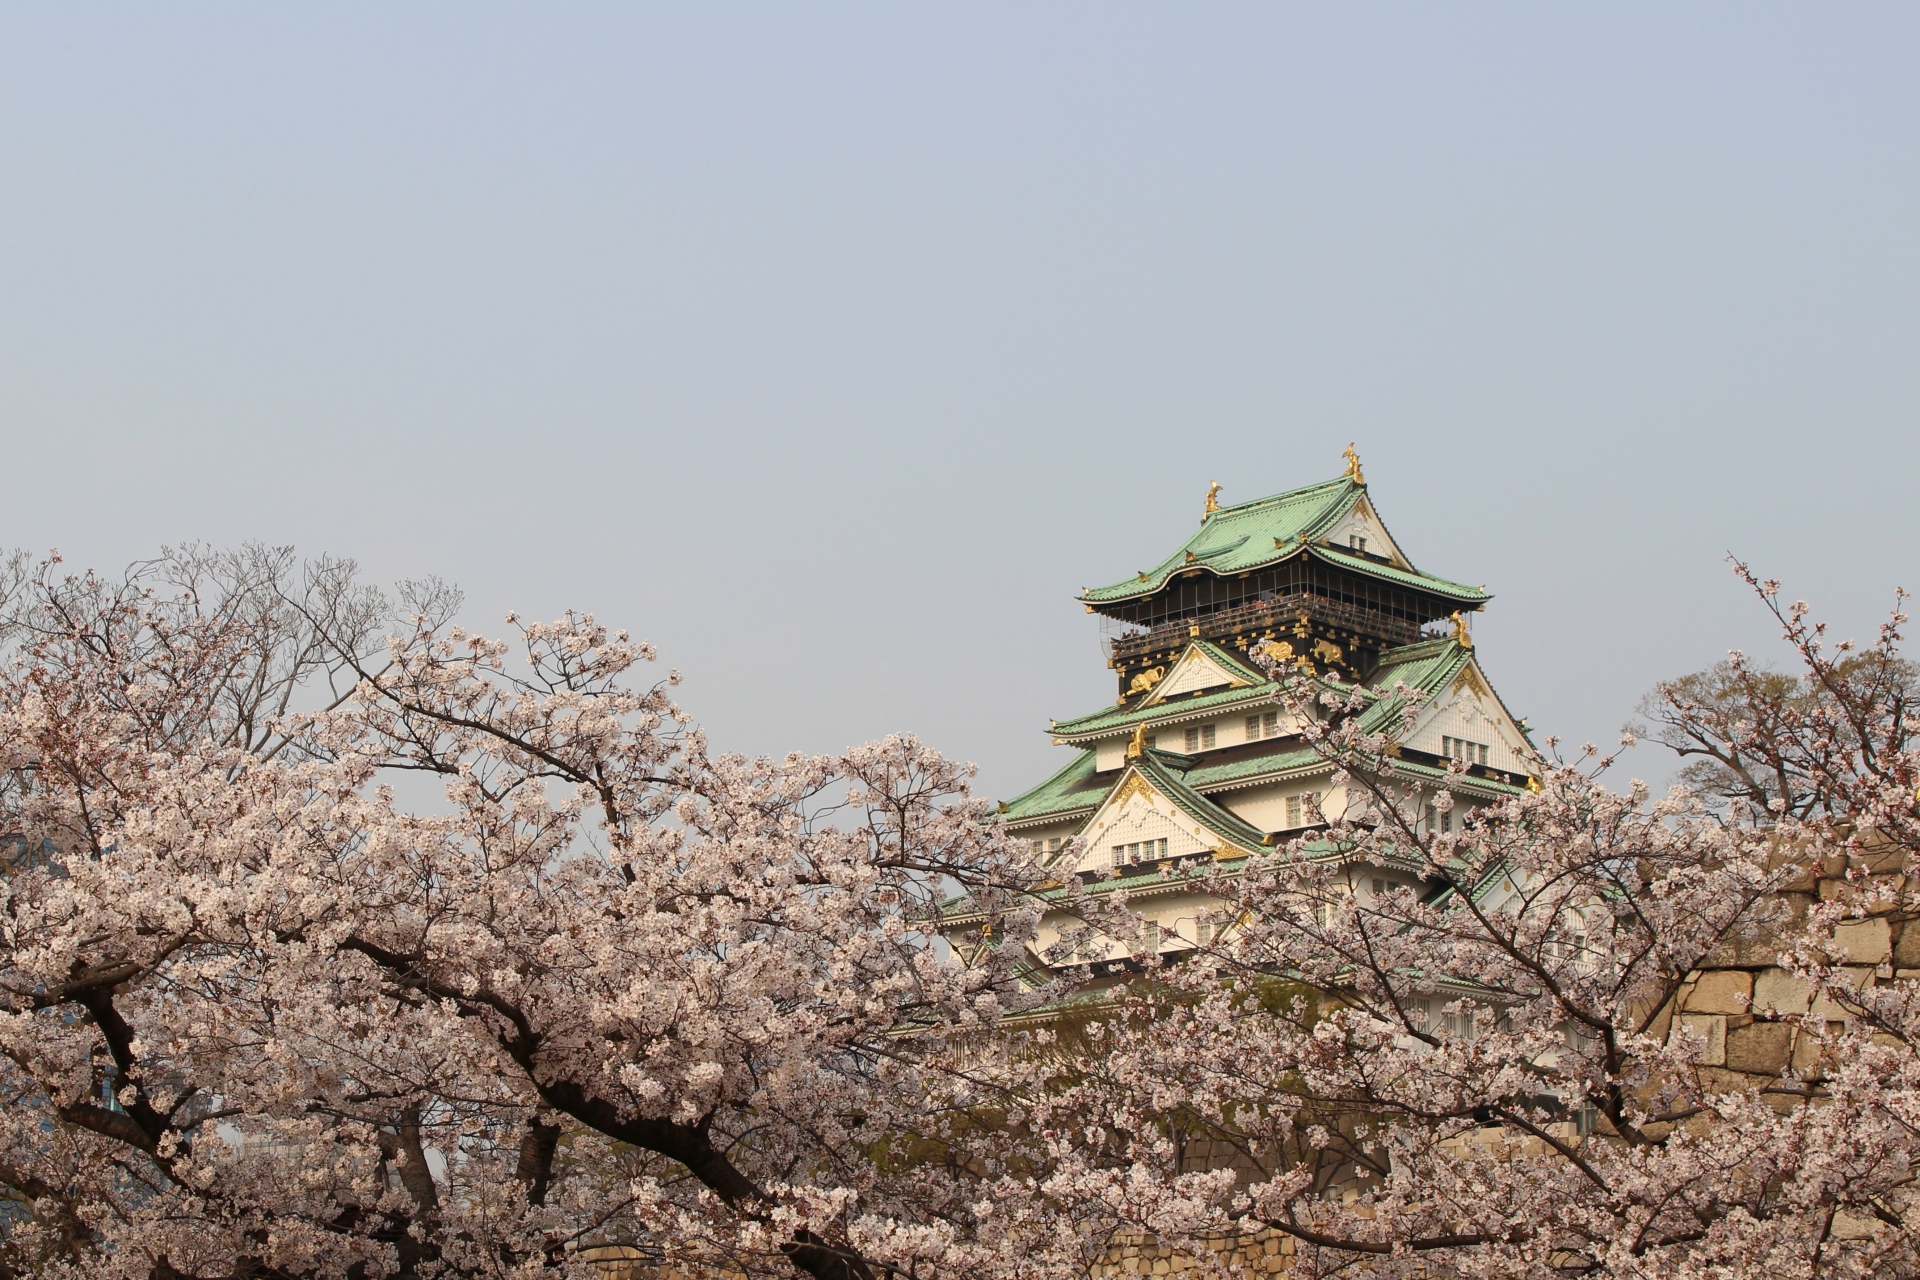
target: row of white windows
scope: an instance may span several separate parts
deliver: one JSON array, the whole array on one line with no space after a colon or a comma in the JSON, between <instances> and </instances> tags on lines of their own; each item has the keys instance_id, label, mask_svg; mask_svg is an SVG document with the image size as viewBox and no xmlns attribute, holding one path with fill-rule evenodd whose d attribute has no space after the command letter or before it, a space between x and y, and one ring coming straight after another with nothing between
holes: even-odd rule
<instances>
[{"instance_id":1,"label":"row of white windows","mask_svg":"<svg viewBox=\"0 0 1920 1280\"><path fill-rule=\"evenodd\" d=\"M1215 748L1218 744L1218 725L1213 723L1185 727L1181 739L1185 753L1190 754ZM1278 711L1270 711L1245 717L1244 735L1246 742L1281 736ZM1146 738L1147 746L1157 749L1161 746L1161 734L1149 734Z\"/></svg>"},{"instance_id":2,"label":"row of white windows","mask_svg":"<svg viewBox=\"0 0 1920 1280\"><path fill-rule=\"evenodd\" d=\"M1169 856L1169 841L1165 838L1115 844L1109 848L1108 867L1163 859ZM1324 821L1318 810L1322 793L1309 791L1287 797L1284 804L1286 830L1297 829ZM1452 814L1438 811L1435 805L1429 804L1425 808L1426 826L1429 831L1452 832ZM1050 855L1066 847L1071 842L1071 836L1029 841L1036 855Z\"/></svg>"},{"instance_id":3,"label":"row of white windows","mask_svg":"<svg viewBox=\"0 0 1920 1280\"><path fill-rule=\"evenodd\" d=\"M1123 865L1165 858L1168 854L1169 841L1165 838L1111 845L1111 865Z\"/></svg>"},{"instance_id":4,"label":"row of white windows","mask_svg":"<svg viewBox=\"0 0 1920 1280\"><path fill-rule=\"evenodd\" d=\"M1478 1038L1481 1031L1494 1020L1491 1011L1469 1007L1460 1009L1453 1013L1444 1013L1436 1020L1434 1016L1434 1003L1427 999L1416 999L1412 1003L1416 1023L1424 1025L1425 1029L1441 1034L1450 1039L1471 1041ZM1449 1001L1440 1005L1444 1009Z\"/></svg>"},{"instance_id":5,"label":"row of white windows","mask_svg":"<svg viewBox=\"0 0 1920 1280\"><path fill-rule=\"evenodd\" d=\"M1209 918L1178 920L1171 929L1157 922L1145 922L1142 927L1143 941L1149 951L1157 951L1167 944L1187 941L1202 946L1211 945L1225 930ZM1103 935L1087 935L1081 937L1068 951L1063 961L1068 964L1098 962L1112 958L1114 941Z\"/></svg>"},{"instance_id":6,"label":"row of white windows","mask_svg":"<svg viewBox=\"0 0 1920 1280\"><path fill-rule=\"evenodd\" d=\"M1246 716L1244 723L1244 734L1246 742L1280 736L1279 715L1278 711L1268 711L1264 713ZM1184 731L1183 741L1185 752L1189 754L1214 748L1218 742L1218 725L1213 723L1186 727Z\"/></svg>"},{"instance_id":7,"label":"row of white windows","mask_svg":"<svg viewBox=\"0 0 1920 1280\"><path fill-rule=\"evenodd\" d=\"M1443 735L1443 754L1466 764L1489 765L1490 745ZM1278 711L1272 711L1246 717L1244 726L1245 740L1252 741L1280 736ZM1189 754L1214 748L1217 744L1217 726L1212 723L1186 727L1183 734L1184 750ZM1151 739L1152 744L1158 746L1158 735Z\"/></svg>"},{"instance_id":8,"label":"row of white windows","mask_svg":"<svg viewBox=\"0 0 1920 1280\"><path fill-rule=\"evenodd\" d=\"M1334 918L1336 907L1334 902L1324 900L1315 903L1311 911L1316 924L1323 928L1329 925ZM1405 882L1396 882L1385 877L1371 877L1369 886L1373 897L1379 897L1400 886Z\"/></svg>"}]
</instances>

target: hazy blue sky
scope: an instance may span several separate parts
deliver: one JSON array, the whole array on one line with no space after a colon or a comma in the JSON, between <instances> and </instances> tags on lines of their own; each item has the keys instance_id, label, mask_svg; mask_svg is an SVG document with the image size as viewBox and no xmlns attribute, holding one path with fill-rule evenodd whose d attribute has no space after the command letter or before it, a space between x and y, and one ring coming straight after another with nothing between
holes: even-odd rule
<instances>
[{"instance_id":1,"label":"hazy blue sky","mask_svg":"<svg viewBox=\"0 0 1920 1280\"><path fill-rule=\"evenodd\" d=\"M1920 6L1134 5L932 6L12 6L0 12L0 418L7 477L0 540L111 568L169 541L262 539L357 557L380 578L436 571L468 588L475 621L581 607L655 640L720 747L825 750L901 728L980 764L990 794L1012 794L1064 759L1043 727L1111 699L1094 625L1071 597L1160 557L1190 532L1211 478L1236 502L1331 476L1356 439L1378 507L1417 564L1498 594L1477 630L1485 666L1515 712L1574 741L1612 735L1651 682L1770 638L1721 561L1735 550L1855 633L1868 630L1898 583L1919 588Z\"/></svg>"}]
</instances>

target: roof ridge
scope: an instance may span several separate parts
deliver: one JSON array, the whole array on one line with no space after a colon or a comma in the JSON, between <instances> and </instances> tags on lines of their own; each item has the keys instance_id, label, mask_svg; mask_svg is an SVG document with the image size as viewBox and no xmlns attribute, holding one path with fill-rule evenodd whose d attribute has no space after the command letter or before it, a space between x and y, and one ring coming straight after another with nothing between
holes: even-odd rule
<instances>
[{"instance_id":1,"label":"roof ridge","mask_svg":"<svg viewBox=\"0 0 1920 1280\"><path fill-rule=\"evenodd\" d=\"M1078 716L1051 722L1047 731L1055 737L1065 734L1071 736L1092 731L1094 726L1112 729L1162 717L1172 720L1206 713L1249 697L1269 692L1276 683L1264 678L1254 684L1199 691L1191 697L1183 695L1181 701L1169 701L1129 708L1120 704Z\"/></svg>"},{"instance_id":2,"label":"roof ridge","mask_svg":"<svg viewBox=\"0 0 1920 1280\"><path fill-rule=\"evenodd\" d=\"M1406 655L1425 648L1442 647L1455 642L1454 636L1443 634L1424 637L1420 640L1403 645L1382 649L1378 657L1378 664L1383 665L1393 662L1406 660L1401 655Z\"/></svg>"},{"instance_id":3,"label":"roof ridge","mask_svg":"<svg viewBox=\"0 0 1920 1280\"><path fill-rule=\"evenodd\" d=\"M1300 496L1316 490L1350 482L1352 477L1341 475L1331 479L1238 503L1222 505L1209 515L1209 520L1227 513L1253 509L1262 505Z\"/></svg>"},{"instance_id":4,"label":"roof ridge","mask_svg":"<svg viewBox=\"0 0 1920 1280\"><path fill-rule=\"evenodd\" d=\"M1169 556L1119 582L1082 590L1078 599L1091 606L1139 599L1162 590L1179 572L1205 570L1223 578L1272 566L1306 550L1334 567L1439 596L1466 608L1476 607L1491 598L1485 591L1413 569L1353 556L1326 542L1325 535L1347 517L1357 499L1365 502L1374 519L1381 520L1365 485L1346 475L1210 511Z\"/></svg>"}]
</instances>

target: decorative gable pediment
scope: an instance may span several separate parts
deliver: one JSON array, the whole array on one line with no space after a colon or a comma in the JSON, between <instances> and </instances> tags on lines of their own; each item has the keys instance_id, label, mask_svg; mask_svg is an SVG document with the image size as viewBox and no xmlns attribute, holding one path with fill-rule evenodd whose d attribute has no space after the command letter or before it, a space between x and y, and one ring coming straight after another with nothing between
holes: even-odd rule
<instances>
[{"instance_id":1,"label":"decorative gable pediment","mask_svg":"<svg viewBox=\"0 0 1920 1280\"><path fill-rule=\"evenodd\" d=\"M1201 644L1191 644L1153 690L1152 695L1142 706L1152 706L1176 695L1217 689L1250 687L1253 683L1244 672L1235 670L1215 657Z\"/></svg>"},{"instance_id":2,"label":"decorative gable pediment","mask_svg":"<svg viewBox=\"0 0 1920 1280\"><path fill-rule=\"evenodd\" d=\"M1131 862L1207 854L1222 846L1222 840L1172 801L1165 791L1138 770L1129 770L1082 829L1083 850L1075 872L1097 871L1103 873Z\"/></svg>"},{"instance_id":3,"label":"decorative gable pediment","mask_svg":"<svg viewBox=\"0 0 1920 1280\"><path fill-rule=\"evenodd\" d=\"M1368 555L1383 557L1402 568L1411 569L1412 565L1400 551L1376 513L1369 498L1361 496L1341 519L1324 535L1326 542L1337 549L1361 552Z\"/></svg>"},{"instance_id":4,"label":"decorative gable pediment","mask_svg":"<svg viewBox=\"0 0 1920 1280\"><path fill-rule=\"evenodd\" d=\"M1519 725L1486 681L1475 660L1469 660L1445 687L1439 690L1421 711L1403 746L1438 756L1456 758L1503 772L1529 776L1538 770L1538 760Z\"/></svg>"}]
</instances>

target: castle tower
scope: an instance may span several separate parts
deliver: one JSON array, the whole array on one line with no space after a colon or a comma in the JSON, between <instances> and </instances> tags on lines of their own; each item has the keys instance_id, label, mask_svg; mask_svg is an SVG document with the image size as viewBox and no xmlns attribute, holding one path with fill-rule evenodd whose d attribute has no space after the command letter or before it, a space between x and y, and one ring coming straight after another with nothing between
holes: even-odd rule
<instances>
[{"instance_id":1,"label":"castle tower","mask_svg":"<svg viewBox=\"0 0 1920 1280\"><path fill-rule=\"evenodd\" d=\"M1244 504L1221 506L1210 489L1198 529L1158 565L1079 596L1086 609L1107 619L1109 664L1117 677L1117 702L1099 710L1051 723L1049 733L1076 754L1056 775L1002 806L1009 830L1096 892L1126 887L1131 905L1158 923L1163 953L1212 940L1206 900L1163 869L1207 860L1228 865L1340 816L1348 798L1274 697L1277 688L1252 656L1262 644L1303 664L1336 687L1361 685L1379 692L1363 721L1397 727L1403 707L1391 691L1401 683L1425 695L1411 733L1399 733L1397 769L1413 780L1444 781L1450 760L1461 762L1454 814L1430 813L1426 821L1451 827L1466 809L1522 787L1539 771L1537 751L1483 676L1465 619L1492 599L1485 591L1420 572L1391 536L1374 506L1352 448L1344 476ZM1352 867L1356 893L1412 879L1407 868ZM1123 966L1126 946L1101 942L1075 962ZM1052 922L1043 932L1043 946L1059 935Z\"/></svg>"}]
</instances>

